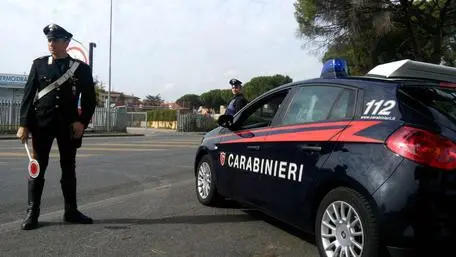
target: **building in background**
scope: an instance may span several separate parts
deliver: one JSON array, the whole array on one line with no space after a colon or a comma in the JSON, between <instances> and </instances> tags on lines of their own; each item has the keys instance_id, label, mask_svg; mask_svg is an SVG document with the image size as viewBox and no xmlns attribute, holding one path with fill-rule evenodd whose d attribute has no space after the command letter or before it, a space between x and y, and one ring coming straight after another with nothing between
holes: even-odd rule
<instances>
[{"instance_id":1,"label":"building in background","mask_svg":"<svg viewBox=\"0 0 456 257\"><path fill-rule=\"evenodd\" d=\"M27 81L28 75L14 74L4 73L0 73L0 100L3 102L21 102L24 92L25 85ZM140 105L141 103L140 98L132 95L126 95L120 92L111 91L111 101L112 105L117 106L125 105L129 106ZM107 99L107 92L100 92L98 100L103 107Z\"/></svg>"},{"instance_id":2,"label":"building in background","mask_svg":"<svg viewBox=\"0 0 456 257\"><path fill-rule=\"evenodd\" d=\"M14 74L4 73L0 73L0 99L8 101L16 102L20 102L22 99L24 92L25 85L27 81L28 75Z\"/></svg>"},{"instance_id":3,"label":"building in background","mask_svg":"<svg viewBox=\"0 0 456 257\"><path fill-rule=\"evenodd\" d=\"M181 109L183 109L180 105L174 102L165 102L167 103L163 103L159 106L165 107L164 108L176 110Z\"/></svg>"},{"instance_id":4,"label":"building in background","mask_svg":"<svg viewBox=\"0 0 456 257\"><path fill-rule=\"evenodd\" d=\"M131 106L140 105L141 103L140 98L133 95L126 95L121 92L111 91L110 97L112 99L110 100L111 106ZM98 96L98 100L101 105L104 106L107 102L108 96L108 92L100 92Z\"/></svg>"}]
</instances>

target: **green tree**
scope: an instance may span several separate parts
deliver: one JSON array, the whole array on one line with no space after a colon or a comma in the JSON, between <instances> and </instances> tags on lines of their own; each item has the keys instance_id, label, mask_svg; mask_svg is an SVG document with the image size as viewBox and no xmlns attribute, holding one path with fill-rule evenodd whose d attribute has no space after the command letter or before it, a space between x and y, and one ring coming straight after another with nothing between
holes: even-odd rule
<instances>
[{"instance_id":1,"label":"green tree","mask_svg":"<svg viewBox=\"0 0 456 257\"><path fill-rule=\"evenodd\" d=\"M185 95L176 100L176 103L182 107L187 108L197 108L202 105L202 102L199 95L193 94L185 94Z\"/></svg>"},{"instance_id":2,"label":"green tree","mask_svg":"<svg viewBox=\"0 0 456 257\"><path fill-rule=\"evenodd\" d=\"M296 0L295 5L295 17L299 26L298 35L303 38L316 42L320 49L325 49L326 55L321 60L327 59L336 55L343 56L352 62L351 66L355 66L354 71L362 73L378 64L407 58L434 63L442 63L453 66L455 61L454 48L456 25L456 1L448 0L374 0L368 1L334 0L319 1L313 0Z\"/></svg>"},{"instance_id":3,"label":"green tree","mask_svg":"<svg viewBox=\"0 0 456 257\"><path fill-rule=\"evenodd\" d=\"M122 92L119 96L119 97L117 101L117 105L125 105L125 100L126 98L124 94Z\"/></svg>"},{"instance_id":4,"label":"green tree","mask_svg":"<svg viewBox=\"0 0 456 257\"><path fill-rule=\"evenodd\" d=\"M143 102L145 106L160 106L164 101L160 95L161 94L158 94L154 96L152 95L147 95L145 100Z\"/></svg>"},{"instance_id":5,"label":"green tree","mask_svg":"<svg viewBox=\"0 0 456 257\"><path fill-rule=\"evenodd\" d=\"M243 86L244 95L248 101L252 100L258 96L275 87L286 84L292 82L292 79L288 76L277 74L273 76L261 76L253 78ZM217 112L221 111L219 106L224 105L226 106L233 97L231 89L214 89L203 93L199 97L202 106L213 109ZM184 99L191 99L189 98L195 99L197 95L191 95L189 94L182 97L177 100L178 103Z\"/></svg>"},{"instance_id":6,"label":"green tree","mask_svg":"<svg viewBox=\"0 0 456 257\"><path fill-rule=\"evenodd\" d=\"M233 94L231 89L223 89L223 91L222 89L220 93L221 95L221 99L222 97L225 106L227 105L229 101L233 98Z\"/></svg>"},{"instance_id":7,"label":"green tree","mask_svg":"<svg viewBox=\"0 0 456 257\"><path fill-rule=\"evenodd\" d=\"M95 80L94 78L95 89L96 97L98 106L102 106L104 104L103 99L100 99L100 95L101 93L105 93L106 91L102 81L100 81L96 78Z\"/></svg>"},{"instance_id":8,"label":"green tree","mask_svg":"<svg viewBox=\"0 0 456 257\"><path fill-rule=\"evenodd\" d=\"M226 103L222 96L222 90L218 89L214 89L209 91L202 94L201 94L200 98L202 102L203 106L214 109L217 112L219 112L220 106L226 104Z\"/></svg>"},{"instance_id":9,"label":"green tree","mask_svg":"<svg viewBox=\"0 0 456 257\"><path fill-rule=\"evenodd\" d=\"M252 78L249 82L245 83L243 87L245 96L249 101L254 99L267 91L279 86L292 82L292 79L288 76L278 74L273 76L260 76Z\"/></svg>"}]
</instances>

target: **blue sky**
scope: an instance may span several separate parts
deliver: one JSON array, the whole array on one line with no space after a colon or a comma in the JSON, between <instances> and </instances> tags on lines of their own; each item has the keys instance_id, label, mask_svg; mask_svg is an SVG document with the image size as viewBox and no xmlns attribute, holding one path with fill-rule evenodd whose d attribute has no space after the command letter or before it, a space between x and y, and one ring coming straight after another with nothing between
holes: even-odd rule
<instances>
[{"instance_id":1,"label":"blue sky","mask_svg":"<svg viewBox=\"0 0 456 257\"><path fill-rule=\"evenodd\" d=\"M256 76L280 74L288 75L296 80L318 77L322 66L318 56L310 54L309 50L302 47L306 42L296 37L297 24L294 18L293 0L113 0L112 89L143 98L148 94L160 94L167 101L173 101L187 93L200 94L214 88L229 88L228 82L233 76L245 82ZM33 59L48 54L45 37L42 32L43 27L50 23L57 23L72 33L77 40L88 46L89 41L97 43L94 53L94 74L108 86L109 42L109 0L39 0L1 0L0 7L2 42L0 50L0 73L28 73Z\"/></svg>"}]
</instances>

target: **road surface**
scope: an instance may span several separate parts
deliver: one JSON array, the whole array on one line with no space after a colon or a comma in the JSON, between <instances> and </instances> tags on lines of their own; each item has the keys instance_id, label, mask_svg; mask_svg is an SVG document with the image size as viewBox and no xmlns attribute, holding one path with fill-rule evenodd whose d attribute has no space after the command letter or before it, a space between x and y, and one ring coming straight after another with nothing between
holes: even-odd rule
<instances>
[{"instance_id":1,"label":"road surface","mask_svg":"<svg viewBox=\"0 0 456 257\"><path fill-rule=\"evenodd\" d=\"M17 141L5 140L0 142L0 256L140 256L229 257L267 257L318 256L311 237L290 228L259 213L243 208L234 204L226 208L213 208L205 207L198 203L195 196L192 168L195 151L202 136L195 136L167 134L141 137L85 138L77 158L78 200L81 211L94 219L94 225L68 225L62 223L63 207L63 199L59 184L60 172L57 146L54 144L47 172L40 219L41 227L31 231L20 231L20 223L25 214L26 200L26 172L27 158L23 146Z\"/></svg>"}]
</instances>

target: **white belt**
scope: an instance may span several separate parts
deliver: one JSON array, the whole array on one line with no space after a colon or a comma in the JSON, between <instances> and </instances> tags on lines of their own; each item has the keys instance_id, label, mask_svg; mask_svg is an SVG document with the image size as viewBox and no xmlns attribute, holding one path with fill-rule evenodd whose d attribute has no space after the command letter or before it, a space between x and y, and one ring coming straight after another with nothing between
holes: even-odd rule
<instances>
[{"instance_id":1,"label":"white belt","mask_svg":"<svg viewBox=\"0 0 456 257\"><path fill-rule=\"evenodd\" d=\"M70 69L69 69L58 79L49 85L45 87L45 88L38 92L38 99L42 98L44 96L53 90L57 88L67 81L68 79L74 75L74 73L78 67L79 66L79 62L76 61L72 63Z\"/></svg>"}]
</instances>

